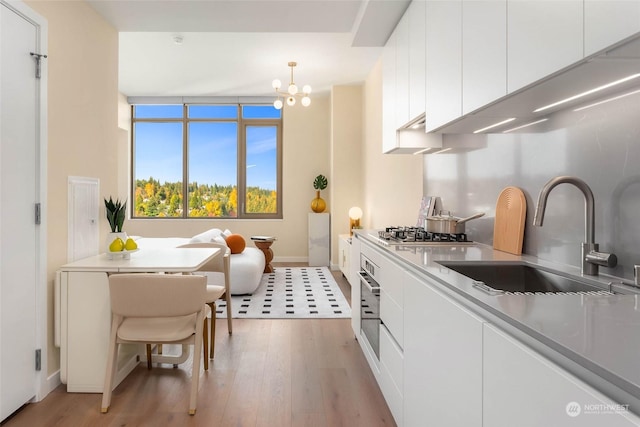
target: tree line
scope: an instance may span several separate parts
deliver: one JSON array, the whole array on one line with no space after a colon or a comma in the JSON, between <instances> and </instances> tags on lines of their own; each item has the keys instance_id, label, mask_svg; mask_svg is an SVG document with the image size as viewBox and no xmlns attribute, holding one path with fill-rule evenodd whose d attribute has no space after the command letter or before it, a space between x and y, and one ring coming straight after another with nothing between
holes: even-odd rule
<instances>
[{"instance_id":1,"label":"tree line","mask_svg":"<svg viewBox=\"0 0 640 427\"><path fill-rule=\"evenodd\" d=\"M183 199L183 187L181 182L170 183L165 181L162 185L159 180L150 177L149 179L140 179L136 180L134 200L134 217L183 217L184 208ZM188 217L237 217L238 200L238 190L236 185L200 184L194 182L188 184ZM247 187L246 204L246 213L275 213L277 209L277 193L273 190L256 187Z\"/></svg>"}]
</instances>

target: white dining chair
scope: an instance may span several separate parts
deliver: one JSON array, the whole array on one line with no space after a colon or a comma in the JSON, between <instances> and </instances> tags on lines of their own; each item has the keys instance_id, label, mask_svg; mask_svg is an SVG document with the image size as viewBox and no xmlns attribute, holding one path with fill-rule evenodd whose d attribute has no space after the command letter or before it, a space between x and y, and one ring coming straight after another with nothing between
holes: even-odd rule
<instances>
[{"instance_id":1,"label":"white dining chair","mask_svg":"<svg viewBox=\"0 0 640 427\"><path fill-rule=\"evenodd\" d=\"M189 414L195 414L200 368L200 359L203 348L204 325L209 308L206 304L206 277L195 275L139 274L113 274L109 276L109 284L112 319L109 346L109 352L105 375L101 412L106 413L110 406L113 387L117 370L118 351L120 344L128 343L145 344L151 343L162 344L193 344L193 355L192 379L189 403Z\"/></svg>"},{"instance_id":2,"label":"white dining chair","mask_svg":"<svg viewBox=\"0 0 640 427\"><path fill-rule=\"evenodd\" d=\"M224 243L208 242L192 243L179 246L179 248L219 248L224 255L222 256L217 256L210 260L197 271L200 272L222 273L223 277L222 285L216 282L214 277L210 275L207 284L207 303L211 309L210 336L210 348L209 357L214 359L216 319L216 301L221 298L225 299L226 305L228 333L232 335L232 307L230 287L230 250Z\"/></svg>"}]
</instances>

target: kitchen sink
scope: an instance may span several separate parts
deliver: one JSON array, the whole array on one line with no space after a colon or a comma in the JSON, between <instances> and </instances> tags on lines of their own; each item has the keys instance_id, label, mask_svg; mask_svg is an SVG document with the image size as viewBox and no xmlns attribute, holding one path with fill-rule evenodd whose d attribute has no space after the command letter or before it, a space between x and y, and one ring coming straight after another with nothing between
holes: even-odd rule
<instances>
[{"instance_id":1,"label":"kitchen sink","mask_svg":"<svg viewBox=\"0 0 640 427\"><path fill-rule=\"evenodd\" d=\"M499 263L459 262L440 262L440 264L475 281L474 285L488 292L531 293L580 293L597 292L601 294L614 293L602 287L594 285L531 265L520 263Z\"/></svg>"}]
</instances>

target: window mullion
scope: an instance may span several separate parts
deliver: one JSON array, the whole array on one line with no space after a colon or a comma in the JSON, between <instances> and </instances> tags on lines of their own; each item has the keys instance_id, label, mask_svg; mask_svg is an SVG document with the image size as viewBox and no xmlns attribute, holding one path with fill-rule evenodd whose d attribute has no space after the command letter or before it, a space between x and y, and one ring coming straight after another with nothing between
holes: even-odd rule
<instances>
[{"instance_id":1,"label":"window mullion","mask_svg":"<svg viewBox=\"0 0 640 427\"><path fill-rule=\"evenodd\" d=\"M188 195L189 197L188 188L189 184L188 183L188 121L187 117L188 113L188 108L185 103L183 106L183 202L183 210L182 217L187 219L188 215Z\"/></svg>"}]
</instances>

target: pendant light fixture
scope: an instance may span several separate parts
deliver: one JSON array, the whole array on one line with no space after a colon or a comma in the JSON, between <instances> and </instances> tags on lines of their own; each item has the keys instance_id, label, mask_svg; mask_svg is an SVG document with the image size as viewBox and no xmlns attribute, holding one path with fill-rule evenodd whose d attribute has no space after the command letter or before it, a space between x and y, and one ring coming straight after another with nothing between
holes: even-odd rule
<instances>
[{"instance_id":1,"label":"pendant light fixture","mask_svg":"<svg viewBox=\"0 0 640 427\"><path fill-rule=\"evenodd\" d=\"M277 98L273 104L276 109L281 109L285 102L290 106L294 106L296 103L296 97L301 97L301 104L306 107L310 105L311 101L309 95L312 89L310 85L304 85L301 93L294 82L294 68L298 64L295 62L289 62L288 65L290 68L290 82L286 92L280 90L282 84L280 80L278 79L273 80L272 85L276 92Z\"/></svg>"}]
</instances>

